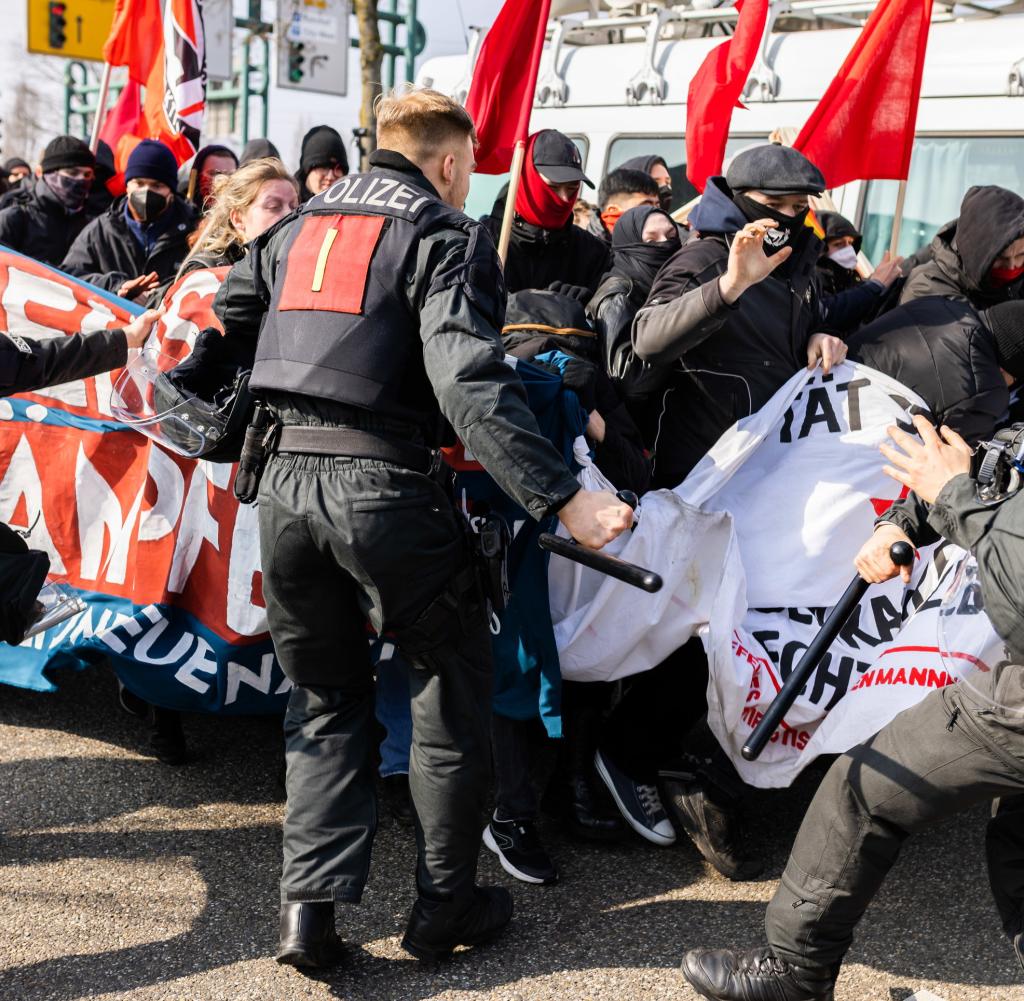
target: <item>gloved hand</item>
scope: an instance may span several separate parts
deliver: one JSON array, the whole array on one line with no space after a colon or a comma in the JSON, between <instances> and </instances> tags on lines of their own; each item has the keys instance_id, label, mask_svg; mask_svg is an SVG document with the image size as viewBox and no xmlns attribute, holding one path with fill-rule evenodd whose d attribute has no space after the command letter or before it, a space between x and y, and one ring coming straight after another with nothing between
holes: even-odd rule
<instances>
[{"instance_id":1,"label":"gloved hand","mask_svg":"<svg viewBox=\"0 0 1024 1001\"><path fill-rule=\"evenodd\" d=\"M550 284L547 290L560 294L585 304L592 298L591 290L584 286L574 285L563 282L555 281Z\"/></svg>"},{"instance_id":2,"label":"gloved hand","mask_svg":"<svg viewBox=\"0 0 1024 1001\"><path fill-rule=\"evenodd\" d=\"M597 385L600 372L597 366L582 359L570 357L560 366L564 386L576 393L584 409L589 413L597 408Z\"/></svg>"}]
</instances>

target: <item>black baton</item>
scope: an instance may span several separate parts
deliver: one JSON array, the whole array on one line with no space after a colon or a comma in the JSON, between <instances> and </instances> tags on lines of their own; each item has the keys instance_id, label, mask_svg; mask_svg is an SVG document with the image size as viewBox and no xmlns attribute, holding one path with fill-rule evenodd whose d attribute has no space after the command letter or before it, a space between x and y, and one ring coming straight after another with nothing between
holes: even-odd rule
<instances>
[{"instance_id":1,"label":"black baton","mask_svg":"<svg viewBox=\"0 0 1024 1001\"><path fill-rule=\"evenodd\" d=\"M817 668L823 657L860 602L870 585L857 575L824 621L821 628L812 641L757 725L741 752L744 760L753 761L759 757L808 680ZM891 561L898 566L910 566L914 558L914 548L905 542L895 542L889 549Z\"/></svg>"},{"instance_id":2,"label":"black baton","mask_svg":"<svg viewBox=\"0 0 1024 1001\"><path fill-rule=\"evenodd\" d=\"M537 540L540 548L573 561L650 593L658 592L664 586L661 576L650 570L609 555L580 546L575 540L565 539L550 533L542 533ZM639 502L636 494L630 491L619 491L615 496L635 510Z\"/></svg>"}]
</instances>

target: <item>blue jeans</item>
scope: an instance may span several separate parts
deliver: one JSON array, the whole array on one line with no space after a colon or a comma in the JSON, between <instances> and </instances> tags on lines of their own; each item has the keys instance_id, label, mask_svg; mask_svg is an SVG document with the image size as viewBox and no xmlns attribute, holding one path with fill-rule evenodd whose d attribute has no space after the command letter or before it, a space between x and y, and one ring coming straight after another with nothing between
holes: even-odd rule
<instances>
[{"instance_id":1,"label":"blue jeans","mask_svg":"<svg viewBox=\"0 0 1024 1001\"><path fill-rule=\"evenodd\" d=\"M381 762L379 771L382 778L397 774L408 774L410 749L412 738L412 721L410 704L409 665L392 642L376 638L371 644L371 656L376 668L376 718L385 729L385 737L380 746Z\"/></svg>"}]
</instances>

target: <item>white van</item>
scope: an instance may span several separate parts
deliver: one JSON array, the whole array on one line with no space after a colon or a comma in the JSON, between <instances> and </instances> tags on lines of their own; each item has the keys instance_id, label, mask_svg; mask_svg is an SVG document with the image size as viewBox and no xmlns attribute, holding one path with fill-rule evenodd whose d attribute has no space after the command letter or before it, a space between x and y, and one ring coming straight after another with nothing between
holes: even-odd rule
<instances>
[{"instance_id":1,"label":"white van","mask_svg":"<svg viewBox=\"0 0 1024 1001\"><path fill-rule=\"evenodd\" d=\"M736 22L734 7L714 7L716 0L635 4L627 0L555 0L537 87L530 129L559 128L580 146L588 176L595 182L627 159L643 154L661 154L672 171L677 206L696 193L685 179L685 103L689 82L709 50L722 42ZM929 242L939 227L957 215L963 194L972 184L998 184L1024 194L1024 0L996 6L934 5L899 252L908 255ZM727 157L780 127L801 128L855 42L859 27L875 4L869 0L772 0L768 33L747 84L746 107L734 111ZM838 208L862 228L866 255L876 263L889 245L897 186L895 181L854 182L831 192ZM477 33L467 55L432 58L419 69L418 82L465 99L480 37ZM466 211L475 216L488 213L504 177L476 177Z\"/></svg>"}]
</instances>

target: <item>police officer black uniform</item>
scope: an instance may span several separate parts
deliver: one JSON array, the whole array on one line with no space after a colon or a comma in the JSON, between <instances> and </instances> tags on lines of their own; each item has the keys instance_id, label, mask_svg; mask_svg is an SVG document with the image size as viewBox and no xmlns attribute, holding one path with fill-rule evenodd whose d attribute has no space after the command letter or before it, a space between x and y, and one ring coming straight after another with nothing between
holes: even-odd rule
<instances>
[{"instance_id":1,"label":"police officer black uniform","mask_svg":"<svg viewBox=\"0 0 1024 1001\"><path fill-rule=\"evenodd\" d=\"M918 492L892 508L857 558L857 568L866 581L886 580L898 571L887 555L891 541L929 542L939 535L975 554L984 609L1006 647L1006 660L945 688L932 691L924 700L896 717L873 738L839 758L823 780L805 816L779 886L768 907L765 924L769 946L745 951L694 949L683 957L682 973L701 996L728 1001L831 1001L838 972L857 924L910 835L977 804L999 798L986 836L990 880L1004 927L1024 968L1024 611L1024 491L994 505L979 497L977 485L968 473L971 449L954 433L945 445L923 417L916 418L924 446L894 427L889 432L904 451L885 448L898 480Z\"/></svg>"},{"instance_id":2,"label":"police officer black uniform","mask_svg":"<svg viewBox=\"0 0 1024 1001\"><path fill-rule=\"evenodd\" d=\"M460 106L435 92L417 91L383 101L378 114L380 148L371 158L372 170L341 179L262 237L228 276L215 305L226 327L225 345L253 336L263 322L249 386L269 407L278 425L259 492L263 591L277 656L293 687L285 720L287 781L279 961L302 966L329 966L341 960L333 902L358 902L367 878L376 813L371 753L374 684L364 623L393 638L413 665L410 787L416 815L418 892L402 945L419 958L435 959L494 936L512 916L508 892L474 885L489 773L490 641L484 602L469 555L463 519L443 487L436 448L442 416L506 491L536 518L556 511L579 541L601 546L629 524L631 512L609 494L584 493L553 448L539 433L514 370L503 361L500 334L506 299L494 246L484 227L461 213L472 165L473 124Z\"/></svg>"}]
</instances>

